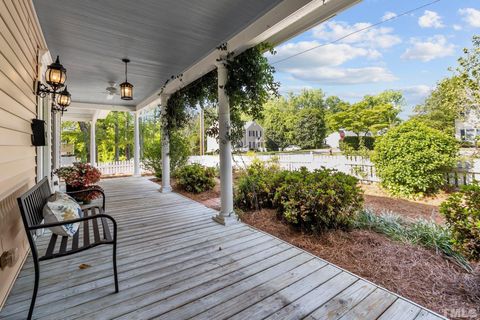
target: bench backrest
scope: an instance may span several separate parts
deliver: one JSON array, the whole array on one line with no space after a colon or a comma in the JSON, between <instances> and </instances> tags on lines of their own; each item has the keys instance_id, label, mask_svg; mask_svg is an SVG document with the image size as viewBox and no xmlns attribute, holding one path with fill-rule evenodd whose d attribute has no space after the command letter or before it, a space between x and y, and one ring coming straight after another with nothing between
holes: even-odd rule
<instances>
[{"instance_id":1,"label":"bench backrest","mask_svg":"<svg viewBox=\"0 0 480 320\"><path fill-rule=\"evenodd\" d=\"M43 219L43 208L52 193L48 179L45 177L43 179L17 199L20 210L27 234L30 236L29 227L34 226L40 224Z\"/></svg>"}]
</instances>

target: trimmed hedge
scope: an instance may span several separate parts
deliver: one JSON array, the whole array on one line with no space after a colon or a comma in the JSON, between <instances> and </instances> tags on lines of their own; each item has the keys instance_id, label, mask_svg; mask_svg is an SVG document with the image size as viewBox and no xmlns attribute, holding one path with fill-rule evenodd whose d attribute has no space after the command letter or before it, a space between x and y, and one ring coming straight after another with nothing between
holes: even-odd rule
<instances>
[{"instance_id":1,"label":"trimmed hedge","mask_svg":"<svg viewBox=\"0 0 480 320\"><path fill-rule=\"evenodd\" d=\"M341 151L344 151L346 147L348 148L356 151L360 149L360 139L362 139L364 144L364 147L368 149L369 150L373 150L374 148L375 142L375 138L370 136L360 138L356 136L346 136L340 141L340 145L339 146Z\"/></svg>"}]
</instances>

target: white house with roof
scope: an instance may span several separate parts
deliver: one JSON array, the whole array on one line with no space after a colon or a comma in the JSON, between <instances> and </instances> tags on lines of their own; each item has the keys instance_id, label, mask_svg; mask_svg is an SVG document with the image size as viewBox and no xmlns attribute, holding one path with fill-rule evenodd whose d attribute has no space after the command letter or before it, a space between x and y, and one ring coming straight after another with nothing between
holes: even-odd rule
<instances>
[{"instance_id":1,"label":"white house with roof","mask_svg":"<svg viewBox=\"0 0 480 320\"><path fill-rule=\"evenodd\" d=\"M455 138L461 141L465 141L474 142L480 134L480 112L475 109L470 109L464 113L463 117L455 120Z\"/></svg>"},{"instance_id":2,"label":"white house with roof","mask_svg":"<svg viewBox=\"0 0 480 320\"><path fill-rule=\"evenodd\" d=\"M244 128L243 135L240 141L234 144L234 145L237 150L244 151L254 150L255 151L265 151L264 131L263 127L254 121L249 121L245 123ZM217 139L212 137L207 137L207 153L219 151L219 145Z\"/></svg>"}]
</instances>

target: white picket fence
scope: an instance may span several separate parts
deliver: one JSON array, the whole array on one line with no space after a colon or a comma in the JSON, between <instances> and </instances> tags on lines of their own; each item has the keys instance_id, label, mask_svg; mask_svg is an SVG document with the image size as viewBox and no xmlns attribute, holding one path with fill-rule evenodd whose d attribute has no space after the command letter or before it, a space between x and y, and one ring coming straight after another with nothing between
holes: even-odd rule
<instances>
[{"instance_id":1,"label":"white picket fence","mask_svg":"<svg viewBox=\"0 0 480 320\"><path fill-rule=\"evenodd\" d=\"M134 163L133 159L131 160L118 161L110 162L97 162L96 167L101 171L102 175L126 175L133 174L134 172Z\"/></svg>"},{"instance_id":2,"label":"white picket fence","mask_svg":"<svg viewBox=\"0 0 480 320\"><path fill-rule=\"evenodd\" d=\"M374 164L367 158L359 157L352 157L340 155L329 155L309 153L304 153L300 154L260 155L253 156L239 155L233 155L233 166L240 169L250 165L255 158L264 161L268 161L275 158L283 169L290 170L296 170L302 167L306 167L310 171L317 169L325 168L334 169L352 175L365 182L379 182L380 178L377 177ZM458 187L480 179L480 161L475 161L471 162L459 162L456 169L445 175L446 184ZM103 176L120 175L131 175L134 171L134 164L133 160L109 162L99 162L96 166L101 171ZM191 156L188 163L198 163L208 167L219 167L219 155L206 155L204 156ZM147 171L141 166L141 173L147 173Z\"/></svg>"}]
</instances>

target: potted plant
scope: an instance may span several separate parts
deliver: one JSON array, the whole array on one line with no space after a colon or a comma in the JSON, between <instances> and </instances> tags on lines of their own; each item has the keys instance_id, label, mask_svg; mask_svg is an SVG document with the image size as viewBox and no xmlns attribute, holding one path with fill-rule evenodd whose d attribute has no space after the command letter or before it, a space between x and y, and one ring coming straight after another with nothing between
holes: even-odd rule
<instances>
[{"instance_id":1,"label":"potted plant","mask_svg":"<svg viewBox=\"0 0 480 320\"><path fill-rule=\"evenodd\" d=\"M89 164L81 163L74 163L73 166L59 168L54 172L61 178L65 180L67 193L73 191L79 191L87 189L101 189L101 187L94 184L99 181L101 176L101 172L96 168ZM88 193L86 192L77 194L73 197L78 201L82 201L84 203L88 203L92 200L98 197L101 194L96 192Z\"/></svg>"}]
</instances>

